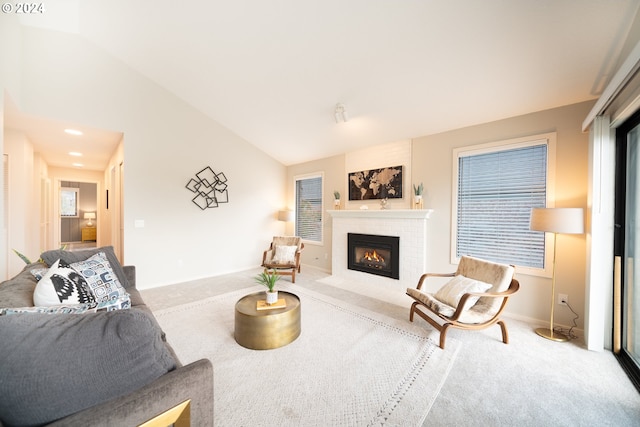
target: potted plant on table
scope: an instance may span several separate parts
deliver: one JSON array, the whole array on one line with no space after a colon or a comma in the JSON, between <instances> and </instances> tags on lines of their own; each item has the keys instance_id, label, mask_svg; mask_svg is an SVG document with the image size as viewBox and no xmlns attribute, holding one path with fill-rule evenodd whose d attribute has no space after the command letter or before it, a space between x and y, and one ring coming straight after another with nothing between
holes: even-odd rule
<instances>
[{"instance_id":1,"label":"potted plant on table","mask_svg":"<svg viewBox=\"0 0 640 427\"><path fill-rule=\"evenodd\" d=\"M266 269L255 278L258 283L266 287L267 287L266 296L266 303L269 305L276 303L278 299L278 292L275 288L276 283L280 278L280 277L275 270Z\"/></svg>"}]
</instances>

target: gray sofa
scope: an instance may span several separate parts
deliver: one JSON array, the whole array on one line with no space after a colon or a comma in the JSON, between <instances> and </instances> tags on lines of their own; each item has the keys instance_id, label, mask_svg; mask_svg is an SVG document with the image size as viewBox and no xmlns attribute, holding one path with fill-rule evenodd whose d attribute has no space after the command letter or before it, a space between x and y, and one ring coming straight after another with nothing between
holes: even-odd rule
<instances>
[{"instance_id":1,"label":"gray sofa","mask_svg":"<svg viewBox=\"0 0 640 427\"><path fill-rule=\"evenodd\" d=\"M204 359L182 366L166 339L154 316L144 302L136 288L135 266L120 267L119 263L113 267L131 298L131 309L74 314L20 313L0 316L0 426L23 425L81 426L94 425L139 425L190 399L188 416L193 425L202 426L213 425L213 370L210 360ZM39 262L26 266L22 272L10 280L0 283L0 308L33 306L33 295L37 282L31 271L35 268L44 268L52 264ZM111 264L118 263L111 247L81 252L51 251L44 257L45 261L60 256L75 259L83 259L101 250L106 251Z\"/></svg>"}]
</instances>

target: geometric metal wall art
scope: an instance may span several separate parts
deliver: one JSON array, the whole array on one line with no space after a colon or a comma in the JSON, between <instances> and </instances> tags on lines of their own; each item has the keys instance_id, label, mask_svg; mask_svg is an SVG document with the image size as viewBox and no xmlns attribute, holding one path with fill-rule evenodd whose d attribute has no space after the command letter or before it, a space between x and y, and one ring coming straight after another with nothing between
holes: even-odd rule
<instances>
[{"instance_id":1,"label":"geometric metal wall art","mask_svg":"<svg viewBox=\"0 0 640 427\"><path fill-rule=\"evenodd\" d=\"M203 210L209 208L217 208L220 203L228 203L227 179L223 172L216 174L211 168L207 166L195 175L196 179L191 178L185 187L197 195L191 201Z\"/></svg>"}]
</instances>

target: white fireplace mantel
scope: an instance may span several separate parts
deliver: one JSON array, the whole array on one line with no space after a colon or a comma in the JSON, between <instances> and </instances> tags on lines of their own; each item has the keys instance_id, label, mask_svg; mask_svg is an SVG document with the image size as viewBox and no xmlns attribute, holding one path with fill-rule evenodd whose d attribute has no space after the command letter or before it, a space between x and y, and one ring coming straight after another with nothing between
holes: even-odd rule
<instances>
[{"instance_id":1,"label":"white fireplace mantel","mask_svg":"<svg viewBox=\"0 0 640 427\"><path fill-rule=\"evenodd\" d=\"M408 306L410 298L405 295L407 286L415 286L421 275L427 271L427 222L433 211L432 209L372 209L358 210L327 210L332 219L332 276L326 279L326 283L366 295L378 297L389 302L393 301L402 306ZM399 269L399 280L348 269L348 233L373 234L399 237L400 264Z\"/></svg>"},{"instance_id":2,"label":"white fireplace mantel","mask_svg":"<svg viewBox=\"0 0 640 427\"><path fill-rule=\"evenodd\" d=\"M358 209L356 210L326 210L333 218L372 218L387 219L391 218L398 219L429 219L434 209L417 209L413 210L399 209L378 209L374 210L364 209Z\"/></svg>"}]
</instances>

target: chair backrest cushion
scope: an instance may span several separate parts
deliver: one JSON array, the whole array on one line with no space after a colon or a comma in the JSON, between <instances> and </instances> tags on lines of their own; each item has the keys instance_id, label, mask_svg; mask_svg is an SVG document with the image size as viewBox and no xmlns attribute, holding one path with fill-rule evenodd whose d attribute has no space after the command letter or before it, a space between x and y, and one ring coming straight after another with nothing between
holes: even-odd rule
<instances>
[{"instance_id":1,"label":"chair backrest cushion","mask_svg":"<svg viewBox=\"0 0 640 427\"><path fill-rule=\"evenodd\" d=\"M514 274L514 267L509 265L496 263L467 256L463 256L460 261L456 274L481 281L493 285L489 292L502 292L508 289L509 285Z\"/></svg>"},{"instance_id":2,"label":"chair backrest cushion","mask_svg":"<svg viewBox=\"0 0 640 427\"><path fill-rule=\"evenodd\" d=\"M301 250L302 244L302 238L295 236L274 236L271 247L267 254L266 264L272 265L276 267L279 266L287 266L291 267L296 266L296 253Z\"/></svg>"},{"instance_id":3,"label":"chair backrest cushion","mask_svg":"<svg viewBox=\"0 0 640 427\"><path fill-rule=\"evenodd\" d=\"M301 238L297 236L275 236L273 239L272 246L275 247L276 245L283 246L297 246L298 250L300 249L301 243Z\"/></svg>"},{"instance_id":4,"label":"chair backrest cushion","mask_svg":"<svg viewBox=\"0 0 640 427\"><path fill-rule=\"evenodd\" d=\"M468 278L459 274L439 289L434 296L434 298L447 304L452 307L457 307L463 295L467 293L480 293L485 292L493 286L491 284L480 281L476 279ZM465 309L468 309L478 301L479 297L471 297L466 302Z\"/></svg>"},{"instance_id":5,"label":"chair backrest cushion","mask_svg":"<svg viewBox=\"0 0 640 427\"><path fill-rule=\"evenodd\" d=\"M493 287L486 292L503 292L508 289L514 274L515 270L513 266L488 261L468 256L462 256L456 274L491 284ZM501 298L491 298L483 297L478 300L478 303L473 307L489 313L497 312L502 302Z\"/></svg>"}]
</instances>

